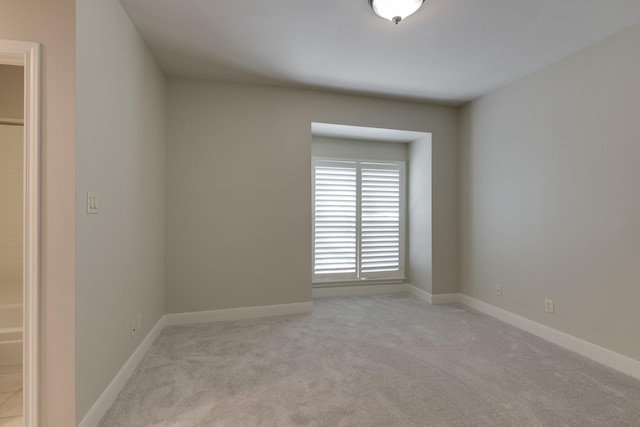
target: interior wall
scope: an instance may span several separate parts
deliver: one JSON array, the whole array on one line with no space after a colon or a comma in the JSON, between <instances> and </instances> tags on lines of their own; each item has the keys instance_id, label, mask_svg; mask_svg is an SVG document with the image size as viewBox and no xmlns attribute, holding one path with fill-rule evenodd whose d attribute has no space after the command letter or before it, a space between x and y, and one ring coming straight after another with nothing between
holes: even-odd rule
<instances>
[{"instance_id":1,"label":"interior wall","mask_svg":"<svg viewBox=\"0 0 640 427\"><path fill-rule=\"evenodd\" d=\"M303 302L311 301L311 123L316 122L434 132L434 225L439 231L434 237L434 251L443 267L436 278L444 289L457 290L456 130L457 113L454 108L314 91L170 78L168 82L166 311L171 313Z\"/></svg>"},{"instance_id":2,"label":"interior wall","mask_svg":"<svg viewBox=\"0 0 640 427\"><path fill-rule=\"evenodd\" d=\"M640 361L640 341L638 337L640 289L640 195L638 191L640 154L638 108L640 104L640 28L639 24L491 95L479 99L462 109L461 168L461 291L465 294ZM545 298L555 300L555 314L544 313ZM502 298L495 295L495 285L502 285Z\"/></svg>"},{"instance_id":3,"label":"interior wall","mask_svg":"<svg viewBox=\"0 0 640 427\"><path fill-rule=\"evenodd\" d=\"M77 416L80 421L164 313L164 239L165 83L164 76L118 0L106 0L97 2L77 2L77 58L76 249L76 370ZM99 214L87 214L87 191L97 191L99 199ZM135 336L131 336L130 321L136 321L139 313L142 318Z\"/></svg>"},{"instance_id":4,"label":"interior wall","mask_svg":"<svg viewBox=\"0 0 640 427\"><path fill-rule=\"evenodd\" d=\"M330 157L370 160L378 160L401 161L407 162L408 158L408 143L377 141L368 141L343 138L325 137L312 135L312 156L323 157Z\"/></svg>"},{"instance_id":5,"label":"interior wall","mask_svg":"<svg viewBox=\"0 0 640 427\"><path fill-rule=\"evenodd\" d=\"M422 139L411 142L408 147L409 166L408 171L408 208L409 216L407 237L409 246L408 255L408 283L431 294L457 292L457 289L440 286L435 289L433 279L433 239L432 216L432 139L430 135Z\"/></svg>"},{"instance_id":6,"label":"interior wall","mask_svg":"<svg viewBox=\"0 0 640 427\"><path fill-rule=\"evenodd\" d=\"M24 68L20 66L0 64L0 95L0 119L24 119Z\"/></svg>"},{"instance_id":7,"label":"interior wall","mask_svg":"<svg viewBox=\"0 0 640 427\"><path fill-rule=\"evenodd\" d=\"M4 1L0 18L0 39L33 41L42 43L41 173L41 263L40 374L41 426L75 426L75 373L74 332L75 238L74 183L75 163L75 0L52 0L44 2L37 0Z\"/></svg>"}]
</instances>

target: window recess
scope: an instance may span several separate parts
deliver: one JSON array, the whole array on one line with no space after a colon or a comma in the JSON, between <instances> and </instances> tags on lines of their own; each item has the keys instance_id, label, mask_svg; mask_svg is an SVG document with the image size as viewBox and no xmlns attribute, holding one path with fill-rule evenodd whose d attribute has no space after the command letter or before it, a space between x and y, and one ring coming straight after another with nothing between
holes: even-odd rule
<instances>
[{"instance_id":1,"label":"window recess","mask_svg":"<svg viewBox=\"0 0 640 427\"><path fill-rule=\"evenodd\" d=\"M313 158L313 284L342 282L354 283L404 280L405 166L403 162Z\"/></svg>"}]
</instances>

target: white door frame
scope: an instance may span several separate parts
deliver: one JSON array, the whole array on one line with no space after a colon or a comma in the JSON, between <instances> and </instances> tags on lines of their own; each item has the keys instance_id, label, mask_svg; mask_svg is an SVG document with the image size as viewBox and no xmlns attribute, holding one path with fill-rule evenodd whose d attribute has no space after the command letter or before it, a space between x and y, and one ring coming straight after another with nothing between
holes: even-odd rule
<instances>
[{"instance_id":1,"label":"white door frame","mask_svg":"<svg viewBox=\"0 0 640 427\"><path fill-rule=\"evenodd\" d=\"M39 425L39 342L40 234L39 198L40 168L40 111L41 51L39 43L7 40L0 39L0 63L5 64L20 65L24 66L24 190L23 215L24 221L23 244L23 292L24 297L23 328L23 353L24 427L35 427Z\"/></svg>"}]
</instances>

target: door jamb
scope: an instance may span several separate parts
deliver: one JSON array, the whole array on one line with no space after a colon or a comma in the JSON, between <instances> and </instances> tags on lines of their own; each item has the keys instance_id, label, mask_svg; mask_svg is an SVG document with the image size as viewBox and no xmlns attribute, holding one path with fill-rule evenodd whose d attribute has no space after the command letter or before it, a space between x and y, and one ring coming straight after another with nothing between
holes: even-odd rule
<instances>
[{"instance_id":1,"label":"door jamb","mask_svg":"<svg viewBox=\"0 0 640 427\"><path fill-rule=\"evenodd\" d=\"M22 65L24 69L24 181L23 217L24 221L23 244L23 321L23 341L24 349L23 353L24 427L35 427L39 425L39 320L40 306L39 302L40 292L40 149L41 127L40 121L41 85L41 47L39 43L8 40L0 40L0 64Z\"/></svg>"}]
</instances>

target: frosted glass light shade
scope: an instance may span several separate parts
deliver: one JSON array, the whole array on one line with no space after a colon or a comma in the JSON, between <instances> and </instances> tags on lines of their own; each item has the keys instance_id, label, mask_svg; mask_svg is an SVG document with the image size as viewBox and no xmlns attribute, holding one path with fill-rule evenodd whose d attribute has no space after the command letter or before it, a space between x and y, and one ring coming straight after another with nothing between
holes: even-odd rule
<instances>
[{"instance_id":1,"label":"frosted glass light shade","mask_svg":"<svg viewBox=\"0 0 640 427\"><path fill-rule=\"evenodd\" d=\"M370 5L376 14L383 18L388 20L397 24L402 20L414 13L420 8L424 1L425 0L368 0Z\"/></svg>"}]
</instances>

